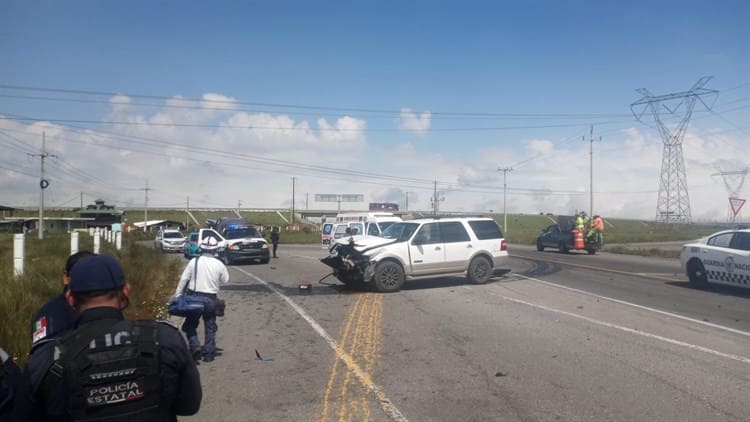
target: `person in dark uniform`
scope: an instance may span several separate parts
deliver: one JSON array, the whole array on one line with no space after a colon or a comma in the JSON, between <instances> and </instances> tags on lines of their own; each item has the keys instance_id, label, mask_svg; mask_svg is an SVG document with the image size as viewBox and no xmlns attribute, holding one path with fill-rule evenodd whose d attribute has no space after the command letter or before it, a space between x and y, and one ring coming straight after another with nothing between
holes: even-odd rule
<instances>
[{"instance_id":1,"label":"person in dark uniform","mask_svg":"<svg viewBox=\"0 0 750 422\"><path fill-rule=\"evenodd\" d=\"M274 259L275 258L277 258L277 254L276 254L278 246L279 240L279 228L277 227L273 227L270 237L273 248L272 250Z\"/></svg>"},{"instance_id":2,"label":"person in dark uniform","mask_svg":"<svg viewBox=\"0 0 750 422\"><path fill-rule=\"evenodd\" d=\"M62 274L63 288L62 293L49 301L41 307L32 321L32 349L43 340L53 338L72 327L77 317L77 313L67 302L65 295L68 289L72 267L82 258L88 256L93 255L92 252L83 250L69 256L67 260Z\"/></svg>"},{"instance_id":3,"label":"person in dark uniform","mask_svg":"<svg viewBox=\"0 0 750 422\"><path fill-rule=\"evenodd\" d=\"M69 289L65 296L68 302L79 314L71 330L58 338L45 340L32 351L26 368L33 410L26 420L49 421L97 420L120 421L128 420L159 421L176 421L176 415L193 415L199 410L202 396L199 374L185 342L177 328L163 321L125 321L122 311L129 303L130 285L126 281L120 265L114 258L103 255L92 255L79 260L72 269Z\"/></svg>"},{"instance_id":4,"label":"person in dark uniform","mask_svg":"<svg viewBox=\"0 0 750 422\"><path fill-rule=\"evenodd\" d=\"M26 389L26 383L20 369L9 355L0 346L0 421L22 421L30 410L26 402L21 402L28 397Z\"/></svg>"}]
</instances>

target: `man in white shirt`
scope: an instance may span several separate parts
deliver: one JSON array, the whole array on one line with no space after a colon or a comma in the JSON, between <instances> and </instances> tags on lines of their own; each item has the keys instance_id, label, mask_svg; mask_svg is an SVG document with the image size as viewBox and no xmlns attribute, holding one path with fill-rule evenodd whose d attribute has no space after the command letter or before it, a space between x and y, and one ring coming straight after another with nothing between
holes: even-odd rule
<instances>
[{"instance_id":1,"label":"man in white shirt","mask_svg":"<svg viewBox=\"0 0 750 422\"><path fill-rule=\"evenodd\" d=\"M193 258L189 261L182 274L175 293L175 297L185 294L197 295L206 298L207 305L204 314L191 315L187 316L181 328L187 337L191 353L197 362L202 357L204 362L212 362L216 355L215 335L217 331L216 316L215 312L217 296L221 284L227 284L229 280L228 270L222 262L213 256L214 246L208 241L216 239L206 238L200 245L201 255ZM197 328L202 315L205 334L202 348L197 333Z\"/></svg>"}]
</instances>

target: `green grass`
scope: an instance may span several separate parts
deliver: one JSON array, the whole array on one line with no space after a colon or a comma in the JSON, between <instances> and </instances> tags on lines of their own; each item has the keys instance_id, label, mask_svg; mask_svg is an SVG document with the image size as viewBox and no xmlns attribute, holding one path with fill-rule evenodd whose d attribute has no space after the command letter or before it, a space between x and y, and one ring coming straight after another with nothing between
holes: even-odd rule
<instances>
[{"instance_id":1,"label":"green grass","mask_svg":"<svg viewBox=\"0 0 750 422\"><path fill-rule=\"evenodd\" d=\"M0 326L0 344L21 364L25 363L31 344L31 320L43 303L60 294L62 287L61 274L70 251L70 238L68 234L50 234L42 241L31 235L26 236L26 256L24 274L18 277L13 276L13 255L12 234L2 233L0 237L0 287L3 292L0 296L0 314L3 322ZM132 237L125 235L122 248L119 252L106 242L101 243L101 253L114 256L120 261L127 280L132 285L130 305L125 311L126 317L133 319L149 319L164 316L166 302L173 292L180 270L180 262L162 254L155 254L153 250L137 245ZM93 250L92 239L87 235L81 233L79 249Z\"/></svg>"}]
</instances>

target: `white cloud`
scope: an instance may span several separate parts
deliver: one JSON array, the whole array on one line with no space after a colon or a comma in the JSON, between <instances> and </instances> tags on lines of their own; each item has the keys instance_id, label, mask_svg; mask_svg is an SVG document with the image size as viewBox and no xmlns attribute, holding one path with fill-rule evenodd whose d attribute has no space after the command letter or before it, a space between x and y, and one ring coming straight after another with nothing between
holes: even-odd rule
<instances>
[{"instance_id":1,"label":"white cloud","mask_svg":"<svg viewBox=\"0 0 750 422\"><path fill-rule=\"evenodd\" d=\"M402 108L400 116L399 127L401 129L411 131L420 134L424 134L429 130L431 123L431 111L425 111L418 115L409 108Z\"/></svg>"},{"instance_id":2,"label":"white cloud","mask_svg":"<svg viewBox=\"0 0 750 422\"><path fill-rule=\"evenodd\" d=\"M368 202L397 202L403 206L408 192L410 209L428 210L433 192L432 180L440 180L441 209L480 212L503 210L503 174L496 169L502 166L515 167L507 176L507 210L511 213L568 213L589 207L589 143L579 141L555 142L539 136L517 141L482 141L479 137L456 143L449 136L429 134L429 118L406 110L413 120L408 129L438 140L427 145L382 136L371 138L367 132L368 122L351 116L315 117L304 121L291 115L238 111L233 98L215 93L202 95L202 101L189 101L180 97L169 98L160 108L147 108L133 103L127 96L114 96L108 114L101 119L137 123L108 126L101 132L71 128L45 122L26 124L0 118L0 130L17 137L21 144L0 134L0 145L7 157L0 159L0 189L8 206L35 206L38 199L38 159L31 159L24 153L39 151L42 131L46 133L48 150L60 157L48 160L48 176L53 183L46 193L51 206L78 196L80 192L121 205L141 207L144 193L136 190L149 181L151 207L180 207L190 195L192 207L233 207L240 199L247 207L268 208L285 206L291 202L291 177L295 177L296 207L330 207L336 204L317 204L312 200L316 193L361 193L366 202L350 206L366 209ZM594 210L606 216L654 219L663 147L656 131L639 125L610 133L600 142L594 143ZM712 176L720 169L729 170L742 165L741 141L730 133L709 129L689 131L683 145L692 212L695 219L726 220L728 193L720 177ZM356 175L352 171L387 175L386 179ZM747 197L750 186L748 181L739 196ZM194 123L198 126L169 126L173 123ZM158 121L166 125L149 125Z\"/></svg>"}]
</instances>

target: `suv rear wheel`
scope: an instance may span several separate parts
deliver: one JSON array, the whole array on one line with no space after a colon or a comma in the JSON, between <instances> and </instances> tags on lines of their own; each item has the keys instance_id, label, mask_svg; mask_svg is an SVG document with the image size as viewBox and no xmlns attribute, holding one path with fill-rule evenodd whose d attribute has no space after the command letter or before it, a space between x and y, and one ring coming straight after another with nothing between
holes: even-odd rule
<instances>
[{"instance_id":1,"label":"suv rear wheel","mask_svg":"<svg viewBox=\"0 0 750 422\"><path fill-rule=\"evenodd\" d=\"M374 279L374 284L377 290L381 292L396 292L401 288L405 280L405 275L403 270L400 265L392 261L385 261L378 264L375 270Z\"/></svg>"},{"instance_id":2,"label":"suv rear wheel","mask_svg":"<svg viewBox=\"0 0 750 422\"><path fill-rule=\"evenodd\" d=\"M478 256L473 259L470 263L468 269L467 274L470 281L475 284L483 284L487 282L491 275L492 271L492 266L490 262L487 258L482 256Z\"/></svg>"}]
</instances>

